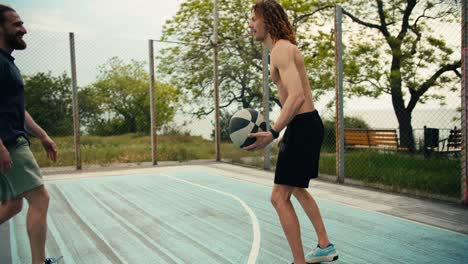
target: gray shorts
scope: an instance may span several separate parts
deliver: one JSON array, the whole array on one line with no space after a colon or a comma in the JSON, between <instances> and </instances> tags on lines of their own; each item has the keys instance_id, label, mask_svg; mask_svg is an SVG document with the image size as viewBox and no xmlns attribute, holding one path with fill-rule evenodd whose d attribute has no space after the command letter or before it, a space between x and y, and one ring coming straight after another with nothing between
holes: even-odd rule
<instances>
[{"instance_id":1,"label":"gray shorts","mask_svg":"<svg viewBox=\"0 0 468 264\"><path fill-rule=\"evenodd\" d=\"M43 185L42 174L36 161L29 147L29 143L27 139L23 137L19 137L16 142L7 146L11 158L13 162L12 168L5 173L0 172L0 201L5 201L20 197L26 192Z\"/></svg>"}]
</instances>

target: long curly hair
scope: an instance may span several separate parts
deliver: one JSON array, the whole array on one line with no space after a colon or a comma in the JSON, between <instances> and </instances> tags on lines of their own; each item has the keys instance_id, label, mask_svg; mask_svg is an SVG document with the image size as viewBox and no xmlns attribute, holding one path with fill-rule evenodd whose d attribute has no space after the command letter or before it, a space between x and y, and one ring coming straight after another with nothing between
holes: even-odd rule
<instances>
[{"instance_id":1,"label":"long curly hair","mask_svg":"<svg viewBox=\"0 0 468 264\"><path fill-rule=\"evenodd\" d=\"M274 0L260 0L253 5L252 10L255 14L263 18L264 20L267 32L270 33L273 40L285 39L290 41L292 44L297 45L296 36L291 25L289 21L286 13L282 6Z\"/></svg>"}]
</instances>

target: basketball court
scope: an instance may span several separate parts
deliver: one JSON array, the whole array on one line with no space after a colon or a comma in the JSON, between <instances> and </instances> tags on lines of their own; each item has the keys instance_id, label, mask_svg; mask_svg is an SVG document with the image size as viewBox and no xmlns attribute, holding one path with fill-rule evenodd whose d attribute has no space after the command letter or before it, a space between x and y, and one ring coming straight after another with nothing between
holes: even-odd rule
<instances>
[{"instance_id":1,"label":"basketball court","mask_svg":"<svg viewBox=\"0 0 468 264\"><path fill-rule=\"evenodd\" d=\"M63 263L287 263L293 260L277 216L270 202L270 196L273 173L219 163L207 163L197 165L175 166L165 166L150 168L49 175L45 177L51 197L47 251L48 256L64 256ZM339 259L335 263L468 263L468 209L452 205L427 201L319 181L312 181L309 190L316 197L331 239L339 251ZM0 227L1 263L30 263L30 254L25 225L25 209L21 214ZM316 244L315 233L304 212L294 199L301 225L304 252Z\"/></svg>"}]
</instances>

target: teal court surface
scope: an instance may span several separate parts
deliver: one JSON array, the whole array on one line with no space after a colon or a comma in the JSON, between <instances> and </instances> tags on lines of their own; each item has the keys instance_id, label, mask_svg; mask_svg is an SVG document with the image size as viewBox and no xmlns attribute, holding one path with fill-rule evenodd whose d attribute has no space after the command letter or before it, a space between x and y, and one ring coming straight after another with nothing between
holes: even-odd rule
<instances>
[{"instance_id":1,"label":"teal court surface","mask_svg":"<svg viewBox=\"0 0 468 264\"><path fill-rule=\"evenodd\" d=\"M50 256L64 256L62 263L94 263L98 264L115 263L282 263L292 262L292 256L275 211L270 203L270 197L273 173L218 163L197 165L175 166L49 175L45 177L51 199L48 222L49 226L46 252ZM339 258L335 263L468 263L468 210L459 206L447 204L432 206L432 202L318 181L312 181L309 190L317 200L329 234L339 253ZM26 205L23 212L0 227L0 263L30 263L30 252L25 225ZM304 252L316 245L316 237L312 226L298 202L292 199L300 220Z\"/></svg>"}]
</instances>

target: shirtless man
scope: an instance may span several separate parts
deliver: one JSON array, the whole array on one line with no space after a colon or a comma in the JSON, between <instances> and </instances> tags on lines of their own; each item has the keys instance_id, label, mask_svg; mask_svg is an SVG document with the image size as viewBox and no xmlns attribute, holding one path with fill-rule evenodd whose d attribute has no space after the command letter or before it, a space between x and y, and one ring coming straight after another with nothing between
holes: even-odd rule
<instances>
[{"instance_id":1,"label":"shirtless man","mask_svg":"<svg viewBox=\"0 0 468 264\"><path fill-rule=\"evenodd\" d=\"M330 242L318 207L314 199L307 190L310 179L317 177L321 144L323 140L324 132L322 121L314 106L310 85L307 75L303 58L298 48L294 33L283 8L275 0L264 0L256 3L252 8L252 17L249 27L255 39L262 42L265 46L271 50L271 64L270 71L271 77L278 87L278 93L282 108L281 113L270 131L251 134L250 137L256 137L256 142L244 149L252 151L263 149L279 136L279 132L288 126L279 145L279 150L271 201L278 215L296 264L313 263L337 260L338 256L334 246ZM292 194L296 197L312 223L318 238L318 246L305 255L302 246L299 222L293 206L290 200Z\"/></svg>"}]
</instances>

